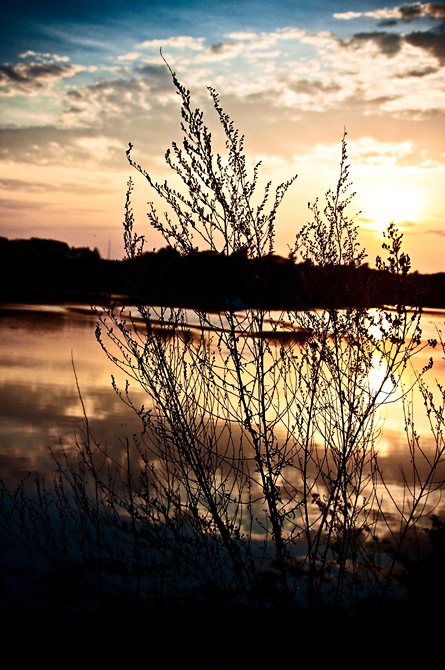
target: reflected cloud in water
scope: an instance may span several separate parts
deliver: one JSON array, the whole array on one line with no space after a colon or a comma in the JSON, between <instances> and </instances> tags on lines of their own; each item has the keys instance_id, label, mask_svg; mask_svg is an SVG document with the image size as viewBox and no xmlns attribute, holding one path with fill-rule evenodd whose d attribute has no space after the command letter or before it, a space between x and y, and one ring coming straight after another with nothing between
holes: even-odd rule
<instances>
[{"instance_id":1,"label":"reflected cloud in water","mask_svg":"<svg viewBox=\"0 0 445 670\"><path fill-rule=\"evenodd\" d=\"M72 353L82 395L92 432L96 440L118 448L119 440L140 430L140 423L134 412L123 404L111 387L111 375L117 373L101 350L94 336L96 319L90 311L81 312L62 306L50 306L44 309L32 306L21 309L17 306L0 309L0 366L1 370L0 389L0 464L1 478L7 481L17 481L30 472L54 471L54 461L49 450L57 451L61 444L69 451L75 448L76 435L82 427L83 419L82 408L79 398L71 358Z\"/></svg>"},{"instance_id":2,"label":"reflected cloud in water","mask_svg":"<svg viewBox=\"0 0 445 670\"><path fill-rule=\"evenodd\" d=\"M107 358L95 338L96 315L86 306L58 305L7 305L0 308L0 415L1 419L0 440L0 461L1 477L8 482L18 481L30 472L54 471L54 462L50 449L56 454L61 444L69 452L74 451L84 420L71 358L73 359L91 431L95 440L118 456L124 438L141 434L141 423L135 413L122 402L111 387L111 375L115 376L118 386L124 390L126 378ZM380 462L387 482L401 483L400 463L409 464L403 409L400 402L384 407L379 419L382 430L379 444ZM433 446L433 441L422 409L416 408L415 416L425 447ZM425 338L433 337L436 331L435 323L443 318L443 311L426 313L423 318ZM289 338L293 342L306 339L304 334L286 333L281 340L278 335L268 336L272 344L281 345ZM443 374L445 364L440 355L435 355L435 368L428 373L430 383ZM376 366L368 381L373 388L379 386L382 380L382 374L376 358ZM142 391L135 386L130 389L135 404L140 406L148 401ZM432 350L426 350L416 359L420 369L432 354ZM381 393L391 394L391 382L387 381ZM409 370L404 374L408 385L413 372ZM271 318L271 328L277 323Z\"/></svg>"}]
</instances>

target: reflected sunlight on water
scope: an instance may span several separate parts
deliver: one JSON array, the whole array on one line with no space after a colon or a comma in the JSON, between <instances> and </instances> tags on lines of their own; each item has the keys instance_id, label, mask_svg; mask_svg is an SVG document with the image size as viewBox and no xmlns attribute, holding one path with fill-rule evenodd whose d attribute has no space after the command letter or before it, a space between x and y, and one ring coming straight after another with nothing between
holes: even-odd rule
<instances>
[{"instance_id":1,"label":"reflected sunlight on water","mask_svg":"<svg viewBox=\"0 0 445 670\"><path fill-rule=\"evenodd\" d=\"M80 387L93 434L103 445L118 452L124 438L141 432L140 421L133 411L123 404L111 387L111 375L115 375L119 387L124 389L125 377L107 358L95 339L96 316L85 306L5 305L0 310L0 402L2 421L0 432L0 456L1 476L12 481L22 478L29 471L54 469L48 447L56 449L61 441L69 450L75 447L75 432L80 429L83 417L71 361L72 352ZM377 419L383 429L379 444L382 468L396 486L400 486L400 462L410 462L406 442L403 407L400 402L392 402L383 408ZM430 356L434 357L435 367L425 376L433 389L436 379L445 381L445 364L441 351L427 347L415 357L415 363L417 372L426 364ZM445 323L445 310L429 310L422 316L423 340L437 336L436 323L439 328ZM426 446L431 443L431 434L419 394L413 395L415 424ZM375 356L375 367L368 377L371 390L380 388L384 372ZM391 382L387 380L381 390L382 400L400 398L400 391L394 394ZM403 376L405 388L409 388L415 378L415 370L408 367ZM131 389L133 398L142 405L146 400L142 391L133 385ZM225 326L224 318L214 314L208 316L211 323L220 328ZM271 313L269 324L274 325L282 319L282 313ZM186 314L191 326L196 325L196 317Z\"/></svg>"}]
</instances>

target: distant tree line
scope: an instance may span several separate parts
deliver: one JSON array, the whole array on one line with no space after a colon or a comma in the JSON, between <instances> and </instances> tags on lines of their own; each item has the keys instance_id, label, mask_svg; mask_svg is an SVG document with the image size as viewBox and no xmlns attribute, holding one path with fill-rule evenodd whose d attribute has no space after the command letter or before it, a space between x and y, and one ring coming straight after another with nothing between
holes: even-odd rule
<instances>
[{"instance_id":1,"label":"distant tree line","mask_svg":"<svg viewBox=\"0 0 445 670\"><path fill-rule=\"evenodd\" d=\"M31 301L35 302L65 300L88 300L111 291L118 291L119 283L118 262L101 259L98 249L91 250L87 247L71 247L64 242L48 239L35 238L10 240L0 236L0 300L5 301Z\"/></svg>"},{"instance_id":2,"label":"distant tree line","mask_svg":"<svg viewBox=\"0 0 445 670\"><path fill-rule=\"evenodd\" d=\"M370 268L366 262L358 268L332 265L315 266L309 262L297 263L292 256L267 255L251 260L243 249L228 256L210 251L199 251L185 256L170 247L144 253L133 260L113 261L102 259L98 250L85 247L71 247L64 242L38 238L10 240L0 236L0 270L1 278L0 299L4 301L35 300L94 300L112 295L134 295L137 286L138 297L153 304L214 309L222 307L237 309L243 306L283 309L322 307L374 306L397 303L400 298L395 277L388 272ZM415 272L410 275L409 294L402 297L409 304L422 304L428 307L445 308L445 273L422 275Z\"/></svg>"}]
</instances>

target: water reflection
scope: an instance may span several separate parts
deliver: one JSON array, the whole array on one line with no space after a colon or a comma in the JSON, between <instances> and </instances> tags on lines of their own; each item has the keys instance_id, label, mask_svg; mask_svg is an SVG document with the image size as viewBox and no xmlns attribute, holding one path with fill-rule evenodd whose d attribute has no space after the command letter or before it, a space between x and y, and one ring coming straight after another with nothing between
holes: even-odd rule
<instances>
[{"instance_id":1,"label":"water reflection","mask_svg":"<svg viewBox=\"0 0 445 670\"><path fill-rule=\"evenodd\" d=\"M183 577L194 582L192 567L205 562L204 571L214 568L214 560L226 569L223 553L197 552L189 538L193 528L215 528L200 499L182 496L183 490L199 486L194 473L204 471L203 479L212 484L211 494L224 511L226 525L248 538L261 575L275 575L267 569L273 556L259 549L270 531L265 510L264 484L258 478L260 453L253 450L254 430L230 417L240 415L237 395L226 408L226 421L218 410L223 404L210 393L204 382L196 392L194 385L188 398L200 397L205 416L190 402L190 411L177 431L161 423L168 410L167 404L156 422L170 467L162 476L162 462L157 461L154 473L147 462L147 485L140 497L141 504L133 518L132 476L125 477L125 437L141 439L141 421L113 392L110 382L112 373L122 389L126 379L107 358L94 338L96 316L82 306L56 306L51 308L10 306L0 311L0 402L2 421L0 432L0 474L10 488L29 471L54 472L54 457L63 459L62 446L71 458L78 440L82 441L83 417L72 359L95 444L93 460L105 482L110 478L112 493L105 487L105 519L114 509L116 491L131 491L120 507L122 526L112 523L110 533L122 527L123 563L115 570L117 552L114 540L107 545L111 552L113 573L126 579L129 569L125 552L132 542L127 519L141 522L141 535L154 533L155 541L144 555L148 561L142 573L153 589L160 587L153 566L164 551L166 538L174 518L174 535L184 533L184 539L173 550L172 585L176 589L177 570L185 566ZM380 472L374 468L373 449L375 433L360 422L360 398L348 407L326 373L317 407L320 415L310 425L311 434L305 442L304 399L289 420L288 400L278 392L282 380L277 376L267 411L275 418L282 403L281 429L268 444L281 456L283 465L273 485L279 493L283 536L292 539L292 569L296 576L308 556L312 533L320 531L319 542L310 549L318 562L322 550L334 566L344 532L342 513L354 504L351 558L357 548L363 549L366 560L366 543L371 537L398 533L401 516L409 510L410 498L403 483L428 474L428 459L420 459L414 471L405 431L406 419L400 401L386 405L377 422L381 429L378 445ZM268 356L278 361L283 340L260 327L257 332L247 332L239 344L254 367L256 337L269 339ZM433 453L435 444L419 394L413 394L413 407L423 455ZM384 377L377 358L368 379L360 366L357 378L363 393L380 389L384 399L394 391L391 385L382 385ZM79 505L76 486L71 494L80 511L92 507L91 528L100 535L95 510L99 509L91 473ZM342 466L342 450L350 447L354 449L352 467L341 480L345 504L337 498L337 474ZM286 390L290 404L301 391L293 366L288 375ZM435 352L436 368L428 373L430 384L444 376L442 354ZM424 514L441 513L439 490L432 494ZM200 331L187 312L182 326L185 339ZM183 456L183 444L196 446L193 457L198 466L194 470ZM426 338L434 337L436 313L425 317ZM200 546L211 552L223 535L218 526L218 541L213 545L207 530ZM414 360L419 371L433 351L425 347ZM278 313L267 322L266 328L283 327L287 337L289 332ZM136 407L147 402L141 390L136 387L130 393ZM405 371L403 382L408 389L417 372L413 368ZM211 327L225 328L224 318L211 314ZM114 476L123 461L121 488L114 488ZM348 438L339 417L349 420L354 440ZM58 547L58 535L50 526L46 537ZM104 451L112 456L114 471L108 471ZM179 365L172 376L180 387L182 371ZM134 543L133 558L139 560L138 542ZM188 548L190 562L183 561L183 548ZM155 328L162 334L162 314ZM40 526L32 540L40 543ZM70 531L69 540L77 541L77 532ZM293 331L285 344L296 343ZM165 524L164 509L173 510ZM176 464L179 477L169 477ZM148 491L152 505L145 506ZM350 554L344 554L346 571ZM143 333L141 320L135 326ZM78 462L71 473L79 473ZM363 529L367 539L358 538ZM136 469L141 460L131 461ZM181 560L174 558L179 548ZM165 344L175 346L168 337ZM208 407L214 401L213 414Z\"/></svg>"},{"instance_id":2,"label":"water reflection","mask_svg":"<svg viewBox=\"0 0 445 670\"><path fill-rule=\"evenodd\" d=\"M82 425L83 416L71 360L73 358L85 407L95 439L118 453L124 438L141 432L140 420L117 396L111 387L111 375L115 376L119 387L124 388L125 378L107 358L100 348L94 336L96 317L86 305L4 305L0 310L0 417L0 465L2 479L15 482L29 472L53 470L53 462L48 447L56 451L61 443L69 450L75 447L76 433ZM383 429L379 444L381 463L387 480L401 484L399 463L409 463L405 431L405 420L402 404L395 401L384 408L379 418ZM427 378L433 389L435 379L445 379L445 364L441 352L427 348L414 359L418 372L433 354L435 363ZM433 440L419 393L413 395L416 426L425 447L433 447ZM426 311L422 318L423 337L424 341L437 336L437 331L445 322L445 310ZM380 388L383 372L377 362L369 379L371 388ZM304 334L285 332L282 339L276 335L268 336L272 344L281 345L286 338L304 338ZM131 391L135 404L147 402L142 391L135 386ZM268 323L272 331L282 320L282 314L273 312ZM415 370L407 369L403 376L407 389L415 377ZM219 315L208 315L212 324L220 328L226 325ZM391 395L392 389L389 379L382 389L382 395ZM193 332L193 317L185 312ZM266 337L266 333L255 333L256 337Z\"/></svg>"},{"instance_id":3,"label":"water reflection","mask_svg":"<svg viewBox=\"0 0 445 670\"><path fill-rule=\"evenodd\" d=\"M75 433L81 425L83 417L72 365L71 354L74 361L85 406L96 439L118 445L119 439L140 429L137 417L122 402L111 388L111 374L117 373L101 350L94 336L96 318L87 307L56 306L12 306L0 309L0 414L1 418L0 439L0 459L1 477L6 480L18 480L29 472L53 470L54 465L49 449L57 450L61 442L69 451L75 447Z\"/></svg>"}]
</instances>

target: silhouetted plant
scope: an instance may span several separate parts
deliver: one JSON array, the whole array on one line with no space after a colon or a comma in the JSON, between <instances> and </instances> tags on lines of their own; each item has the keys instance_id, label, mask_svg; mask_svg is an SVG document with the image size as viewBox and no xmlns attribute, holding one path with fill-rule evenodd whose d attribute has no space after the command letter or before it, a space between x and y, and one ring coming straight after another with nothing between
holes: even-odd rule
<instances>
[{"instance_id":1,"label":"silhouetted plant","mask_svg":"<svg viewBox=\"0 0 445 670\"><path fill-rule=\"evenodd\" d=\"M325 302L324 309L272 311L261 301L266 292L267 260L274 251L275 220L279 204L296 177L279 186L272 197L270 182L257 199L260 163L249 178L242 138L224 112L214 89L209 90L226 141L227 157L213 152L211 134L204 124L202 111L191 108L190 94L171 73L181 104L183 143L165 154L167 163L183 183L180 190L156 181L127 154L130 162L170 208L162 219L151 204L148 221L177 253L189 257L203 244L217 256L255 258L256 276L251 278L258 298L254 306L239 307L236 295L230 294L218 313L148 304L137 273L132 277L136 310L114 307L98 313L97 337L106 354L128 377L125 389L113 388L141 419L143 431L133 448L124 444L122 464L108 460L86 426L77 464L67 457L55 478L54 503L62 521L61 565L75 552L98 592L130 592L148 602L197 594L251 603L288 607L300 600L311 607L356 608L363 594L385 594L393 569L385 572L376 557L382 549L376 526L385 515L377 494L379 476L377 444L381 429L377 412L382 405L404 395L399 383L408 363L422 348L419 309L409 312L404 295L410 259L400 251L401 237L391 223L385 244L389 261L377 263L395 277L399 292L396 308L369 310L366 299L347 286L348 269L359 269L366 255L357 241L357 227L345 211L351 201L345 132L337 188L328 192L322 213L317 202L309 206L314 218L298 234L291 254L318 268ZM17 523L17 538L30 521L36 529L47 524L49 539L55 531L45 509L45 497L34 504L20 502L21 490L9 498L8 524ZM144 237L135 232L131 200L133 184L130 178L125 208L124 239L127 258L135 260L143 254ZM146 391L146 405L137 406L131 395L133 383ZM402 535L420 517L401 511ZM413 509L432 488L429 479L421 493L413 491ZM338 292L348 295L347 310L339 307ZM105 458L109 475L102 476L97 457ZM57 555L52 545L46 555ZM333 274L332 267L345 268Z\"/></svg>"},{"instance_id":2,"label":"silhouetted plant","mask_svg":"<svg viewBox=\"0 0 445 670\"><path fill-rule=\"evenodd\" d=\"M276 315L260 305L236 312L230 297L217 315L196 308L193 332L185 310L158 308L139 301L136 315L143 320L143 327L112 310L101 321L97 336L108 355L113 342L112 360L147 392L148 408L135 408L143 421L146 443L156 461L157 493L168 498L169 519L188 516L194 538L199 539L201 556L218 545L216 586L227 567L235 589L247 599L258 596L266 565L274 571L274 593L287 603L302 586L310 606L321 604L330 588L335 608L351 601L370 557L367 553L372 534L377 466L376 442L380 431L376 418L377 409L397 392L401 375L410 359L421 347L418 309L411 315L405 306L403 291L409 260L400 250L400 238L391 224L385 246L389 255L388 270L399 278L400 298L396 313L382 309L370 312L364 301L343 311L338 306L339 285L332 284L332 267L358 268L366 257L357 240L357 227L345 212L350 200L345 136L336 191L328 191L323 214L317 202L310 206L314 221L301 229L292 253L326 272L325 310L289 311ZM260 165L248 177L242 139L221 107L216 92L208 89L226 138L227 158L213 152L211 134L204 124L202 112L191 108L190 94L171 73L181 103L183 144L166 153L166 162L183 182L184 192L154 181L128 154L129 160L171 209L162 219L151 204L149 222L177 252L192 255L202 243L218 254L229 256L241 252L259 260L256 284L259 297L263 289L262 262L273 250L275 216L281 200L295 178L278 187L269 207L270 183L256 206L254 200ZM130 179L127 198L124 240L128 259L142 255L144 238L135 233L130 198L133 186ZM276 343L282 333L306 333L305 337ZM380 381L373 387L369 374L377 367ZM177 497L172 507L171 483L177 487ZM128 386L123 399L132 405ZM269 330L269 338L251 336ZM143 294L135 279L135 296ZM301 579L294 579L297 565Z\"/></svg>"}]
</instances>

